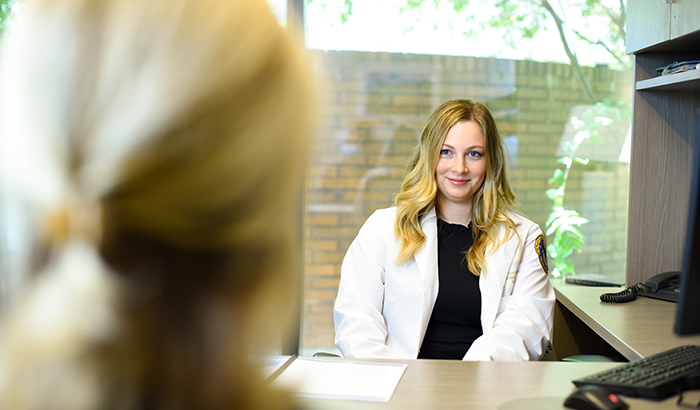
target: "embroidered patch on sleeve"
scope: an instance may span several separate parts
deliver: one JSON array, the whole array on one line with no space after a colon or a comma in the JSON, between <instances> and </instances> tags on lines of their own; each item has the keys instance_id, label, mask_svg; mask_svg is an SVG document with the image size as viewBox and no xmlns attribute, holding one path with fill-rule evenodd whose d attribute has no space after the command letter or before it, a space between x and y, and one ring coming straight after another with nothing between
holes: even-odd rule
<instances>
[{"instance_id":1,"label":"embroidered patch on sleeve","mask_svg":"<svg viewBox=\"0 0 700 410\"><path fill-rule=\"evenodd\" d=\"M546 274L548 275L548 263L546 247L546 242L544 236L540 235L535 242L535 250L538 256L541 265Z\"/></svg>"}]
</instances>

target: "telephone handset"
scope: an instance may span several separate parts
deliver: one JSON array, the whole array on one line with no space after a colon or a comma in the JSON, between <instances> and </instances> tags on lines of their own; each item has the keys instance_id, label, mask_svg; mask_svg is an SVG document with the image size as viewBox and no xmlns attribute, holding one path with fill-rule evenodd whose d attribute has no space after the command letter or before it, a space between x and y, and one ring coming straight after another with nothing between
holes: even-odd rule
<instances>
[{"instance_id":1,"label":"telephone handset","mask_svg":"<svg viewBox=\"0 0 700 410\"><path fill-rule=\"evenodd\" d=\"M644 288L639 290L639 295L641 296L673 302L677 303L680 292L679 282L680 272L676 271L669 271L656 275L644 282Z\"/></svg>"},{"instance_id":2,"label":"telephone handset","mask_svg":"<svg viewBox=\"0 0 700 410\"><path fill-rule=\"evenodd\" d=\"M669 271L654 276L645 281L646 288L645 291L647 292L656 293L661 290L671 287L678 288L678 281L680 276L680 272L676 271Z\"/></svg>"},{"instance_id":3,"label":"telephone handset","mask_svg":"<svg viewBox=\"0 0 700 410\"><path fill-rule=\"evenodd\" d=\"M631 286L621 292L613 293L607 293L600 295L600 300L609 303L622 303L631 301L637 298L638 295L677 303L678 297L680 293L679 282L680 272L676 271L667 271L654 276L648 279L642 284L641 282Z\"/></svg>"}]
</instances>

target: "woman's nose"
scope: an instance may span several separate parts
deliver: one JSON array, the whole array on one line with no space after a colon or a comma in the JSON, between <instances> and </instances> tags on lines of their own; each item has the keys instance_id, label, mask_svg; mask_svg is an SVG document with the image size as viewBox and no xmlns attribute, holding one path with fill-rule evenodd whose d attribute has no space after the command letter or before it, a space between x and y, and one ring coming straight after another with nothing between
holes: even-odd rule
<instances>
[{"instance_id":1,"label":"woman's nose","mask_svg":"<svg viewBox=\"0 0 700 410\"><path fill-rule=\"evenodd\" d=\"M454 166L454 171L460 173L467 173L468 171L468 167L466 159L463 157L458 157L454 163L455 167Z\"/></svg>"}]
</instances>

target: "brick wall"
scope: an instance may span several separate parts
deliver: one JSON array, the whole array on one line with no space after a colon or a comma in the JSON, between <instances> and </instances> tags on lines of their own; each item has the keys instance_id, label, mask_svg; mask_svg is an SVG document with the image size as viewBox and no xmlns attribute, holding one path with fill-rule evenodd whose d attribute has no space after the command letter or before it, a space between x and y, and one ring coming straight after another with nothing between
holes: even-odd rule
<instances>
[{"instance_id":1,"label":"brick wall","mask_svg":"<svg viewBox=\"0 0 700 410\"><path fill-rule=\"evenodd\" d=\"M557 163L557 150L573 107L589 103L569 66L562 64L466 57L336 51L313 51L325 83L322 105L322 118L318 128L307 182L305 224L305 295L302 342L303 352L334 350L332 308L337 291L341 259L361 225L373 210L390 206L401 182L408 154L429 115L444 101L456 98L469 98L486 104L493 113L500 131L508 143L511 157L511 177L521 211L544 227L552 204L544 193ZM567 186L566 207L577 210L592 221L581 228L587 236L587 249L575 258L577 272L625 272L628 168L625 164L603 160L573 167ZM584 69L599 99L608 98L614 101L631 98L631 74L598 67Z\"/></svg>"}]
</instances>

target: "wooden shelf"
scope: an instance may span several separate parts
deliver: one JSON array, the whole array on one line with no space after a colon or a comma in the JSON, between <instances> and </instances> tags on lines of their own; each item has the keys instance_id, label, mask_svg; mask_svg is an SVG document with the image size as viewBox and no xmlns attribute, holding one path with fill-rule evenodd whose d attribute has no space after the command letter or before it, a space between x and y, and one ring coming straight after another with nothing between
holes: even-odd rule
<instances>
[{"instance_id":1,"label":"wooden shelf","mask_svg":"<svg viewBox=\"0 0 700 410\"><path fill-rule=\"evenodd\" d=\"M635 86L637 91L695 91L700 90L700 69L689 71L657 77L645 80L638 81Z\"/></svg>"},{"instance_id":2,"label":"wooden shelf","mask_svg":"<svg viewBox=\"0 0 700 410\"><path fill-rule=\"evenodd\" d=\"M678 1L663 3L658 0L628 0L627 18L628 40L635 55L631 158L630 167L628 221L626 284L641 282L661 272L682 269L690 194L690 185L694 162L692 153L696 143L696 117L700 110L700 69L662 76L655 69L673 63L700 59L700 1ZM629 39L630 33L638 37Z\"/></svg>"}]
</instances>

